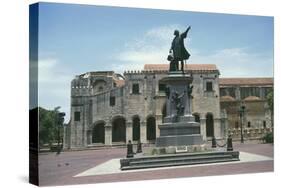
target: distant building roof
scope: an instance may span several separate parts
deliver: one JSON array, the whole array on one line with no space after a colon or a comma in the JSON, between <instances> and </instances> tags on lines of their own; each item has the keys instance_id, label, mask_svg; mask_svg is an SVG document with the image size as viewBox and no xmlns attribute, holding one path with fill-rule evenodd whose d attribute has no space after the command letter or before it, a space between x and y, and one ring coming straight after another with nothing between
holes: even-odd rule
<instances>
[{"instance_id":1,"label":"distant building roof","mask_svg":"<svg viewBox=\"0 0 281 188\"><path fill-rule=\"evenodd\" d=\"M116 82L116 87L120 87L124 85L125 85L125 80L114 80L115 84Z\"/></svg>"},{"instance_id":2,"label":"distant building roof","mask_svg":"<svg viewBox=\"0 0 281 188\"><path fill-rule=\"evenodd\" d=\"M202 71L218 71L218 70L215 64L185 64L185 70ZM145 64L144 66L144 70L168 70L169 68L169 63L165 64Z\"/></svg>"},{"instance_id":3,"label":"distant building roof","mask_svg":"<svg viewBox=\"0 0 281 188\"><path fill-rule=\"evenodd\" d=\"M252 101L261 100L259 97L255 96L249 96L245 98L244 101Z\"/></svg>"},{"instance_id":4,"label":"distant building roof","mask_svg":"<svg viewBox=\"0 0 281 188\"><path fill-rule=\"evenodd\" d=\"M273 78L219 78L219 83L221 86L226 85L273 85Z\"/></svg>"},{"instance_id":5,"label":"distant building roof","mask_svg":"<svg viewBox=\"0 0 281 188\"><path fill-rule=\"evenodd\" d=\"M222 101L235 101L235 99L231 96L223 96L219 99Z\"/></svg>"},{"instance_id":6,"label":"distant building roof","mask_svg":"<svg viewBox=\"0 0 281 188\"><path fill-rule=\"evenodd\" d=\"M84 78L88 78L90 76L113 76L114 72L115 71L93 71L91 72L87 72L79 75L76 77Z\"/></svg>"}]
</instances>

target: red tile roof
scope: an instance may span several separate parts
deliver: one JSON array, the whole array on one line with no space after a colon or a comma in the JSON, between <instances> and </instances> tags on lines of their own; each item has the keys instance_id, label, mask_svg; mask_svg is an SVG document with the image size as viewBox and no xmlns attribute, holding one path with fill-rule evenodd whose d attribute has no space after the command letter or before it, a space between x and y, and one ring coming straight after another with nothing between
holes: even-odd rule
<instances>
[{"instance_id":1,"label":"red tile roof","mask_svg":"<svg viewBox=\"0 0 281 188\"><path fill-rule=\"evenodd\" d=\"M255 96L249 96L245 98L244 101L252 101L261 100L259 97Z\"/></svg>"},{"instance_id":2,"label":"red tile roof","mask_svg":"<svg viewBox=\"0 0 281 188\"><path fill-rule=\"evenodd\" d=\"M218 70L215 64L185 64L185 70L203 71L214 71ZM169 65L168 63L166 64L145 64L144 66L144 70L167 70L169 69Z\"/></svg>"},{"instance_id":3,"label":"red tile roof","mask_svg":"<svg viewBox=\"0 0 281 188\"><path fill-rule=\"evenodd\" d=\"M235 101L235 99L231 96L223 96L219 99L221 99L221 101Z\"/></svg>"},{"instance_id":4,"label":"red tile roof","mask_svg":"<svg viewBox=\"0 0 281 188\"><path fill-rule=\"evenodd\" d=\"M115 82L117 87L121 87L121 86L125 85L125 80L114 80L114 82Z\"/></svg>"},{"instance_id":5,"label":"red tile roof","mask_svg":"<svg viewBox=\"0 0 281 188\"><path fill-rule=\"evenodd\" d=\"M273 85L273 78L219 78L219 84L222 85Z\"/></svg>"}]
</instances>

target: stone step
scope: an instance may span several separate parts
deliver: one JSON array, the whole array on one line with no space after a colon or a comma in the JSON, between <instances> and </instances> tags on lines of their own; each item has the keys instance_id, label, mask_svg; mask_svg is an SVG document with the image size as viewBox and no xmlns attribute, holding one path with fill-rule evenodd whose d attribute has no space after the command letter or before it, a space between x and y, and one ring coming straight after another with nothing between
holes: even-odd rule
<instances>
[{"instance_id":1,"label":"stone step","mask_svg":"<svg viewBox=\"0 0 281 188\"><path fill-rule=\"evenodd\" d=\"M146 168L164 167L169 166L190 165L197 164L216 163L221 162L234 161L238 161L239 159L239 153L238 151L234 151L218 152L214 152L192 153L176 154L162 155L154 156L150 156L131 158L121 159L120 162L121 166L121 170L139 169Z\"/></svg>"},{"instance_id":2,"label":"stone step","mask_svg":"<svg viewBox=\"0 0 281 188\"><path fill-rule=\"evenodd\" d=\"M203 156L187 157L173 158L159 159L155 159L140 161L130 162L130 166L133 165L153 164L163 163L170 162L176 162L174 163L180 162L184 162L193 161L209 159L231 159L232 157L232 155L222 155L220 156Z\"/></svg>"},{"instance_id":3,"label":"stone step","mask_svg":"<svg viewBox=\"0 0 281 188\"><path fill-rule=\"evenodd\" d=\"M175 158L188 157L205 156L212 156L229 155L233 155L233 156L238 154L238 152L236 151L210 151L206 152L202 152L186 153L168 154L157 155L145 156L136 156L135 158L131 158L128 160L133 161L141 161L145 160L160 159L171 158L171 157Z\"/></svg>"},{"instance_id":4,"label":"stone step","mask_svg":"<svg viewBox=\"0 0 281 188\"><path fill-rule=\"evenodd\" d=\"M232 158L230 159L220 159L208 160L194 161L184 162L170 163L154 164L146 165L130 166L126 166L121 168L121 170L132 170L141 169L152 168L167 167L176 166L191 165L202 164L215 163L228 162L235 161L239 161L239 159Z\"/></svg>"}]
</instances>

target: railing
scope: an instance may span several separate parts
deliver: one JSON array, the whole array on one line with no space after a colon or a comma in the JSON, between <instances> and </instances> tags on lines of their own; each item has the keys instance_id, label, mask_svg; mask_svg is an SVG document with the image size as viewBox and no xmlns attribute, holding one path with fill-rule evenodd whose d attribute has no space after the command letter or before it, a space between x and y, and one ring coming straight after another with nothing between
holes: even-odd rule
<instances>
[{"instance_id":1,"label":"railing","mask_svg":"<svg viewBox=\"0 0 281 188\"><path fill-rule=\"evenodd\" d=\"M269 133L273 132L273 128L243 128L243 135L244 139L253 140L257 139L258 140L262 138L268 133ZM228 130L228 135L231 135L234 141L235 140L239 140L241 137L241 132L240 128L233 128Z\"/></svg>"}]
</instances>

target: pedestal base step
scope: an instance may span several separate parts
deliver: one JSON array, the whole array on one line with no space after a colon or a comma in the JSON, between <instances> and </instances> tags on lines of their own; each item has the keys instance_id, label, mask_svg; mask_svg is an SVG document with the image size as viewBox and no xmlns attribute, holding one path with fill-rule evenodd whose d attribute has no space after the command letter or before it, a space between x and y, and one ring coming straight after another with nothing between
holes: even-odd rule
<instances>
[{"instance_id":1,"label":"pedestal base step","mask_svg":"<svg viewBox=\"0 0 281 188\"><path fill-rule=\"evenodd\" d=\"M121 170L126 170L141 169L148 168L165 167L172 166L189 165L200 164L215 163L222 162L239 161L239 152L237 151L226 151L220 152L214 151L214 152L192 153L165 155L149 156L143 157L120 159Z\"/></svg>"}]
</instances>

